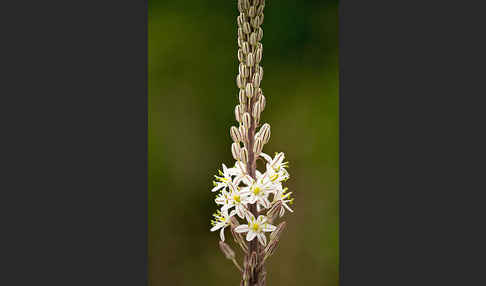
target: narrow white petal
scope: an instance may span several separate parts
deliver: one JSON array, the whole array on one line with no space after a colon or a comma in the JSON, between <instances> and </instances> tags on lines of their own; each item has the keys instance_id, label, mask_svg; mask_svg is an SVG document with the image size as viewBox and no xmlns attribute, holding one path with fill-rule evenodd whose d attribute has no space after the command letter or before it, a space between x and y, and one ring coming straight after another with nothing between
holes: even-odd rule
<instances>
[{"instance_id":1,"label":"narrow white petal","mask_svg":"<svg viewBox=\"0 0 486 286\"><path fill-rule=\"evenodd\" d=\"M272 158L268 155L267 154L262 152L261 154L260 152L260 156L262 156L266 161L271 162L272 160Z\"/></svg>"},{"instance_id":2,"label":"narrow white petal","mask_svg":"<svg viewBox=\"0 0 486 286\"><path fill-rule=\"evenodd\" d=\"M212 188L211 192L215 192L219 190L225 186L224 184L218 184L218 185L213 188Z\"/></svg>"},{"instance_id":3,"label":"narrow white petal","mask_svg":"<svg viewBox=\"0 0 486 286\"><path fill-rule=\"evenodd\" d=\"M264 224L262 230L265 232L271 232L275 230L276 230L276 226L269 224Z\"/></svg>"},{"instance_id":4,"label":"narrow white petal","mask_svg":"<svg viewBox=\"0 0 486 286\"><path fill-rule=\"evenodd\" d=\"M255 232L251 231L249 231L246 236L246 240L249 241L251 241L255 238L256 234Z\"/></svg>"},{"instance_id":5,"label":"narrow white petal","mask_svg":"<svg viewBox=\"0 0 486 286\"><path fill-rule=\"evenodd\" d=\"M293 212L292 208L291 210L290 208L287 204L283 204L284 207L291 212Z\"/></svg>"},{"instance_id":6,"label":"narrow white petal","mask_svg":"<svg viewBox=\"0 0 486 286\"><path fill-rule=\"evenodd\" d=\"M241 233L248 232L249 228L248 229L248 225L244 224L245 225L240 225L235 228L234 231L238 233Z\"/></svg>"},{"instance_id":7,"label":"narrow white petal","mask_svg":"<svg viewBox=\"0 0 486 286\"><path fill-rule=\"evenodd\" d=\"M212 232L217 230L222 227L221 226L221 225L218 224L214 226L209 230Z\"/></svg>"},{"instance_id":8,"label":"narrow white petal","mask_svg":"<svg viewBox=\"0 0 486 286\"><path fill-rule=\"evenodd\" d=\"M223 241L225 241L224 230L226 228L222 227L224 228L221 228L220 233L220 235L221 241L225 242Z\"/></svg>"}]
</instances>

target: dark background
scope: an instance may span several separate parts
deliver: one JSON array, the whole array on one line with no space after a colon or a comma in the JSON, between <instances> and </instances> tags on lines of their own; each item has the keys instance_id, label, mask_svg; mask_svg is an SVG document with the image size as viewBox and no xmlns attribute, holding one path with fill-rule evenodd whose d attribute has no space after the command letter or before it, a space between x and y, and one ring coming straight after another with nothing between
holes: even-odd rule
<instances>
[{"instance_id":1,"label":"dark background","mask_svg":"<svg viewBox=\"0 0 486 286\"><path fill-rule=\"evenodd\" d=\"M166 285L168 280L173 285L238 285L240 276L230 261L226 260L218 248L219 234L209 232L211 214L215 211L214 194L210 192L213 176L222 163L233 164L230 148L229 126L236 124L233 111L238 99L235 79L238 71L236 32L237 1L149 1L148 22L148 72L149 216L149 284L153 286ZM288 187L295 195L295 213L287 216L288 227L277 252L268 262L268 285L338 285L338 50L338 1L266 1L263 44L264 50L262 88L267 99L267 105L261 120L272 125L272 138L264 150L269 154L279 151L284 151L290 163Z\"/></svg>"}]
</instances>

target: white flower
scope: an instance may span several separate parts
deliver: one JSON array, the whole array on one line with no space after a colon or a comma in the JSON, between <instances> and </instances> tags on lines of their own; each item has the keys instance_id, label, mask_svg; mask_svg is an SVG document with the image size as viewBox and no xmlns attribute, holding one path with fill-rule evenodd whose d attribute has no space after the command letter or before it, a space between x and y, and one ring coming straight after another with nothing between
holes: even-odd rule
<instances>
[{"instance_id":1,"label":"white flower","mask_svg":"<svg viewBox=\"0 0 486 286\"><path fill-rule=\"evenodd\" d=\"M241 192L238 187L234 187L234 185L230 185L230 193L227 193L227 197L226 202L223 206L222 209L230 209L231 207L235 207L236 214L241 218L245 218L245 215L247 211L247 207L246 207L249 201L248 194L247 192Z\"/></svg>"},{"instance_id":2,"label":"white flower","mask_svg":"<svg viewBox=\"0 0 486 286\"><path fill-rule=\"evenodd\" d=\"M291 212L293 212L293 211L288 205L288 204L292 204L294 199L290 199L290 196L292 192L287 193L285 192L289 189L288 188L284 188L277 191L273 199L273 203L279 201L281 201L283 207L280 208L279 215L281 218L284 214L286 209Z\"/></svg>"},{"instance_id":3,"label":"white flower","mask_svg":"<svg viewBox=\"0 0 486 286\"><path fill-rule=\"evenodd\" d=\"M231 217L235 215L235 210L231 211L229 215L228 216L228 211L227 209L220 211L219 210L214 214L212 215L216 218L210 223L214 226L209 230L212 232L217 230L220 229L220 235L221 241L225 241L224 230L226 227L230 225L230 221Z\"/></svg>"},{"instance_id":4,"label":"white flower","mask_svg":"<svg viewBox=\"0 0 486 286\"><path fill-rule=\"evenodd\" d=\"M288 166L288 162L283 162L285 156L283 152L279 152L281 153L276 153L275 158L273 159L268 155L264 153L259 154L267 161L266 168L266 173L269 179L273 182L278 182L285 181L289 178L289 174L287 170L286 169Z\"/></svg>"},{"instance_id":5,"label":"white flower","mask_svg":"<svg viewBox=\"0 0 486 286\"><path fill-rule=\"evenodd\" d=\"M250 176L244 178L248 181L244 182L249 186L243 188L242 192L249 193L249 203L255 203L259 204L265 208L270 208L270 203L268 197L269 193L275 192L275 188L272 183L268 178L268 177L264 175L260 175L260 177L255 181Z\"/></svg>"},{"instance_id":6,"label":"white flower","mask_svg":"<svg viewBox=\"0 0 486 286\"><path fill-rule=\"evenodd\" d=\"M276 228L275 226L268 223L265 216L261 215L256 219L250 212L247 217L248 224L244 225L240 225L235 228L235 232L242 233L247 232L246 239L248 241L252 241L256 236L261 244L265 246L266 244L266 237L264 232L273 232Z\"/></svg>"},{"instance_id":7,"label":"white flower","mask_svg":"<svg viewBox=\"0 0 486 286\"><path fill-rule=\"evenodd\" d=\"M213 181L214 186L211 192L215 192L221 189L226 189L231 182L232 184L232 176L234 176L238 174L237 170L234 168L227 168L224 163L223 165L222 163L223 171L222 173L220 169L219 171L219 175L221 176L215 176L215 177L218 181L219 182Z\"/></svg>"}]
</instances>

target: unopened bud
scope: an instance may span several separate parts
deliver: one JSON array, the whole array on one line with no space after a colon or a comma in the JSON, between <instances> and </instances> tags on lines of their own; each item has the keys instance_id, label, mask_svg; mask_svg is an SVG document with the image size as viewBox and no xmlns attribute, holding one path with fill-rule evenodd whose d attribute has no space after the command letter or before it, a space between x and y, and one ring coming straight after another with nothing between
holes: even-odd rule
<instances>
[{"instance_id":1,"label":"unopened bud","mask_svg":"<svg viewBox=\"0 0 486 286\"><path fill-rule=\"evenodd\" d=\"M242 44L242 49L245 55L246 55L250 52L250 48L248 42L244 41Z\"/></svg>"},{"instance_id":2,"label":"unopened bud","mask_svg":"<svg viewBox=\"0 0 486 286\"><path fill-rule=\"evenodd\" d=\"M246 57L245 56L244 51L243 53L243 49L238 49L238 53L237 54L239 62L244 62Z\"/></svg>"},{"instance_id":3,"label":"unopened bud","mask_svg":"<svg viewBox=\"0 0 486 286\"><path fill-rule=\"evenodd\" d=\"M235 258L235 252L233 251L229 245L222 241L220 241L219 244L221 250L227 259L232 260Z\"/></svg>"},{"instance_id":4,"label":"unopened bud","mask_svg":"<svg viewBox=\"0 0 486 286\"><path fill-rule=\"evenodd\" d=\"M266 101L266 99L264 95L263 94L262 92L259 98L259 100L261 111L263 111L265 107Z\"/></svg>"},{"instance_id":5,"label":"unopened bud","mask_svg":"<svg viewBox=\"0 0 486 286\"><path fill-rule=\"evenodd\" d=\"M244 22L245 17L244 14L239 13L241 14L237 17L237 21L238 27L242 27ZM259 9L257 10L260 10L260 6Z\"/></svg>"},{"instance_id":6,"label":"unopened bud","mask_svg":"<svg viewBox=\"0 0 486 286\"><path fill-rule=\"evenodd\" d=\"M262 58L262 56L263 50L260 48L258 48L256 52L256 55L255 60L257 64L261 62Z\"/></svg>"},{"instance_id":7,"label":"unopened bud","mask_svg":"<svg viewBox=\"0 0 486 286\"><path fill-rule=\"evenodd\" d=\"M254 6L251 6L248 11L248 15L251 17L254 17L256 14L256 10Z\"/></svg>"},{"instance_id":8,"label":"unopened bud","mask_svg":"<svg viewBox=\"0 0 486 286\"><path fill-rule=\"evenodd\" d=\"M248 162L248 152L246 148L247 147L242 147L240 153L240 157L243 162L243 163L247 164Z\"/></svg>"},{"instance_id":9,"label":"unopened bud","mask_svg":"<svg viewBox=\"0 0 486 286\"><path fill-rule=\"evenodd\" d=\"M264 253L265 253L264 257L264 261L274 253L278 245L279 239L285 228L286 224L285 220L277 226L276 230L272 232L270 236L270 240L269 244L265 247Z\"/></svg>"},{"instance_id":10,"label":"unopened bud","mask_svg":"<svg viewBox=\"0 0 486 286\"><path fill-rule=\"evenodd\" d=\"M234 126L233 125L230 129L230 134L233 141L237 143L241 141L242 139L241 134L239 132L238 128Z\"/></svg>"},{"instance_id":11,"label":"unopened bud","mask_svg":"<svg viewBox=\"0 0 486 286\"><path fill-rule=\"evenodd\" d=\"M243 7L245 10L246 12L250 7L250 1L248 0L242 0L243 2Z\"/></svg>"},{"instance_id":12,"label":"unopened bud","mask_svg":"<svg viewBox=\"0 0 486 286\"><path fill-rule=\"evenodd\" d=\"M241 74L243 78L245 78L249 75L248 74L247 68L244 63L240 63L239 66L239 70L240 76Z\"/></svg>"},{"instance_id":13,"label":"unopened bud","mask_svg":"<svg viewBox=\"0 0 486 286\"><path fill-rule=\"evenodd\" d=\"M260 25L260 15L258 16L257 16L251 19L251 24L254 28L258 28ZM263 15L263 14L261 15L262 17Z\"/></svg>"},{"instance_id":14,"label":"unopened bud","mask_svg":"<svg viewBox=\"0 0 486 286\"><path fill-rule=\"evenodd\" d=\"M251 32L251 28L249 23L245 21L243 24L243 29L242 29L245 34L249 34Z\"/></svg>"},{"instance_id":15,"label":"unopened bud","mask_svg":"<svg viewBox=\"0 0 486 286\"><path fill-rule=\"evenodd\" d=\"M249 129L251 126L251 117L249 113L247 112L246 111L243 115L242 120L242 122L245 128Z\"/></svg>"},{"instance_id":16,"label":"unopened bud","mask_svg":"<svg viewBox=\"0 0 486 286\"><path fill-rule=\"evenodd\" d=\"M245 88L246 80L243 78L242 78L241 74L238 74L236 80L237 85L239 89Z\"/></svg>"},{"instance_id":17,"label":"unopened bud","mask_svg":"<svg viewBox=\"0 0 486 286\"><path fill-rule=\"evenodd\" d=\"M239 102L242 104L246 104L248 102L247 99L245 89L240 89L239 94ZM240 111L244 112L243 110Z\"/></svg>"},{"instance_id":18,"label":"unopened bud","mask_svg":"<svg viewBox=\"0 0 486 286\"><path fill-rule=\"evenodd\" d=\"M257 12L257 15L261 15L263 12L265 6L264 3L262 4L258 7L256 14Z\"/></svg>"},{"instance_id":19,"label":"unopened bud","mask_svg":"<svg viewBox=\"0 0 486 286\"><path fill-rule=\"evenodd\" d=\"M253 76L252 82L255 88L259 88L260 87L261 79L260 75L257 73L256 72Z\"/></svg>"},{"instance_id":20,"label":"unopened bud","mask_svg":"<svg viewBox=\"0 0 486 286\"><path fill-rule=\"evenodd\" d=\"M235 112L234 110L235 115L235 119L239 122L241 122L241 109L240 105L237 105L235 108Z\"/></svg>"},{"instance_id":21,"label":"unopened bud","mask_svg":"<svg viewBox=\"0 0 486 286\"><path fill-rule=\"evenodd\" d=\"M250 36L250 44L253 46L257 45L258 40L257 40L258 38L257 33L253 32L252 32Z\"/></svg>"},{"instance_id":22,"label":"unopened bud","mask_svg":"<svg viewBox=\"0 0 486 286\"><path fill-rule=\"evenodd\" d=\"M264 14L262 13L258 16L256 17L259 17L259 25L258 23L259 26L263 24L264 20Z\"/></svg>"},{"instance_id":23,"label":"unopened bud","mask_svg":"<svg viewBox=\"0 0 486 286\"><path fill-rule=\"evenodd\" d=\"M255 56L254 54L250 52L250 54L249 52L246 59L246 63L249 67L253 67L255 64Z\"/></svg>"},{"instance_id":24,"label":"unopened bud","mask_svg":"<svg viewBox=\"0 0 486 286\"><path fill-rule=\"evenodd\" d=\"M239 129L239 133L240 133L242 137L242 141L247 141L248 137L248 128L247 130L243 124L241 125L240 125Z\"/></svg>"},{"instance_id":25,"label":"unopened bud","mask_svg":"<svg viewBox=\"0 0 486 286\"><path fill-rule=\"evenodd\" d=\"M263 37L263 29L260 27L259 26L257 33L257 37L258 41L261 41Z\"/></svg>"},{"instance_id":26,"label":"unopened bud","mask_svg":"<svg viewBox=\"0 0 486 286\"><path fill-rule=\"evenodd\" d=\"M240 144L238 143L232 143L231 148L232 155L235 160L239 160L240 158L239 159L240 151L241 151L240 148Z\"/></svg>"},{"instance_id":27,"label":"unopened bud","mask_svg":"<svg viewBox=\"0 0 486 286\"><path fill-rule=\"evenodd\" d=\"M258 136L255 140L254 148L254 152L256 155L260 154L263 148L263 143L261 138L259 137Z\"/></svg>"},{"instance_id":28,"label":"unopened bud","mask_svg":"<svg viewBox=\"0 0 486 286\"><path fill-rule=\"evenodd\" d=\"M254 106L253 110L253 114L252 114L254 119L257 125L260 120L261 110L260 106L260 102L257 102Z\"/></svg>"},{"instance_id":29,"label":"unopened bud","mask_svg":"<svg viewBox=\"0 0 486 286\"><path fill-rule=\"evenodd\" d=\"M254 87L252 83L247 83L246 85L245 92L246 90L246 95L248 98L252 98L254 95L254 91L255 93Z\"/></svg>"},{"instance_id":30,"label":"unopened bud","mask_svg":"<svg viewBox=\"0 0 486 286\"><path fill-rule=\"evenodd\" d=\"M241 26L243 27L238 28L237 32L238 38L239 39L243 41L245 38L245 34L243 28L245 26Z\"/></svg>"},{"instance_id":31,"label":"unopened bud","mask_svg":"<svg viewBox=\"0 0 486 286\"><path fill-rule=\"evenodd\" d=\"M260 134L261 134L263 141L264 144L267 144L270 138L271 133L270 129L270 125L267 123L265 123L260 130Z\"/></svg>"}]
</instances>

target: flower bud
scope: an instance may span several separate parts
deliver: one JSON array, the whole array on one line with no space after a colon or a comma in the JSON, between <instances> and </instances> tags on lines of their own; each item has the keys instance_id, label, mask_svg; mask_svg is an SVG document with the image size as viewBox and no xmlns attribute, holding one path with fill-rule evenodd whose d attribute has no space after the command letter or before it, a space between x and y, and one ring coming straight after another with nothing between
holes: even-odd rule
<instances>
[{"instance_id":1,"label":"flower bud","mask_svg":"<svg viewBox=\"0 0 486 286\"><path fill-rule=\"evenodd\" d=\"M242 28L238 28L237 33L239 39L243 40L245 39L245 35L243 27L245 26L240 27Z\"/></svg>"},{"instance_id":2,"label":"flower bud","mask_svg":"<svg viewBox=\"0 0 486 286\"><path fill-rule=\"evenodd\" d=\"M245 56L244 51L243 53L243 49L238 49L238 53L237 54L239 62L244 62L246 57Z\"/></svg>"},{"instance_id":3,"label":"flower bud","mask_svg":"<svg viewBox=\"0 0 486 286\"><path fill-rule=\"evenodd\" d=\"M243 31L245 34L249 34L251 32L251 28L249 23L245 21L243 25Z\"/></svg>"},{"instance_id":4,"label":"flower bud","mask_svg":"<svg viewBox=\"0 0 486 286\"><path fill-rule=\"evenodd\" d=\"M264 14L262 13L258 16L256 17L259 17L259 26L263 24L264 20Z\"/></svg>"},{"instance_id":5,"label":"flower bud","mask_svg":"<svg viewBox=\"0 0 486 286\"><path fill-rule=\"evenodd\" d=\"M265 5L263 4L265 3L261 4L258 8L256 12L257 15L261 15L263 12Z\"/></svg>"},{"instance_id":6,"label":"flower bud","mask_svg":"<svg viewBox=\"0 0 486 286\"><path fill-rule=\"evenodd\" d=\"M246 78L248 75L247 66L246 68L245 64L241 63L239 65L239 72L243 78Z\"/></svg>"},{"instance_id":7,"label":"flower bud","mask_svg":"<svg viewBox=\"0 0 486 286\"><path fill-rule=\"evenodd\" d=\"M248 0L242 0L243 2L243 7L246 12L250 7L250 1Z\"/></svg>"},{"instance_id":8,"label":"flower bud","mask_svg":"<svg viewBox=\"0 0 486 286\"><path fill-rule=\"evenodd\" d=\"M265 123L260 130L260 133L264 144L267 144L270 138L271 133L270 129L270 125L267 123Z\"/></svg>"},{"instance_id":9,"label":"flower bud","mask_svg":"<svg viewBox=\"0 0 486 286\"><path fill-rule=\"evenodd\" d=\"M233 141L237 143L241 141L241 139L242 139L240 134L238 128L234 126L233 125L230 129L230 134Z\"/></svg>"},{"instance_id":10,"label":"flower bud","mask_svg":"<svg viewBox=\"0 0 486 286\"><path fill-rule=\"evenodd\" d=\"M229 245L222 241L220 241L219 244L221 250L227 259L232 260L235 258L235 252L233 251Z\"/></svg>"},{"instance_id":11,"label":"flower bud","mask_svg":"<svg viewBox=\"0 0 486 286\"><path fill-rule=\"evenodd\" d=\"M246 62L249 67L253 67L255 64L255 56L252 52L248 53Z\"/></svg>"},{"instance_id":12,"label":"flower bud","mask_svg":"<svg viewBox=\"0 0 486 286\"><path fill-rule=\"evenodd\" d=\"M245 20L245 18L244 14L240 13L241 14L237 17L237 21L238 27L242 27Z\"/></svg>"},{"instance_id":13,"label":"flower bud","mask_svg":"<svg viewBox=\"0 0 486 286\"><path fill-rule=\"evenodd\" d=\"M276 230L272 232L270 236L270 240L269 244L265 247L264 254L265 252L264 260L265 260L272 255L277 247L279 240L280 237L286 225L286 222L284 221L277 226Z\"/></svg>"},{"instance_id":14,"label":"flower bud","mask_svg":"<svg viewBox=\"0 0 486 286\"><path fill-rule=\"evenodd\" d=\"M257 30L257 37L258 41L261 41L263 37L263 30L260 26Z\"/></svg>"},{"instance_id":15,"label":"flower bud","mask_svg":"<svg viewBox=\"0 0 486 286\"><path fill-rule=\"evenodd\" d=\"M259 100L261 111L263 111L265 107L266 103L266 99L264 95L262 94L264 93L261 93L259 99Z\"/></svg>"},{"instance_id":16,"label":"flower bud","mask_svg":"<svg viewBox=\"0 0 486 286\"><path fill-rule=\"evenodd\" d=\"M258 28L260 25L260 15L258 16L257 16L251 19L251 24L254 28ZM261 15L262 17L263 15L263 14Z\"/></svg>"},{"instance_id":17,"label":"flower bud","mask_svg":"<svg viewBox=\"0 0 486 286\"><path fill-rule=\"evenodd\" d=\"M239 160L240 150L241 152L239 143L232 143L231 148L232 155L235 160Z\"/></svg>"},{"instance_id":18,"label":"flower bud","mask_svg":"<svg viewBox=\"0 0 486 286\"><path fill-rule=\"evenodd\" d=\"M261 137L257 137L255 140L254 147L254 153L258 155L259 154L262 152L263 147L263 143Z\"/></svg>"},{"instance_id":19,"label":"flower bud","mask_svg":"<svg viewBox=\"0 0 486 286\"><path fill-rule=\"evenodd\" d=\"M248 162L248 152L246 148L247 147L242 147L240 153L240 158L242 162L243 160L243 163L247 164Z\"/></svg>"},{"instance_id":20,"label":"flower bud","mask_svg":"<svg viewBox=\"0 0 486 286\"><path fill-rule=\"evenodd\" d=\"M260 86L261 77L260 76L258 73L255 73L253 76L252 82L254 87L257 88L261 87Z\"/></svg>"},{"instance_id":21,"label":"flower bud","mask_svg":"<svg viewBox=\"0 0 486 286\"><path fill-rule=\"evenodd\" d=\"M258 65L255 70L259 73L261 78L263 78L263 67L259 65ZM263 47L262 48L263 50Z\"/></svg>"},{"instance_id":22,"label":"flower bud","mask_svg":"<svg viewBox=\"0 0 486 286\"><path fill-rule=\"evenodd\" d=\"M260 48L257 48L255 59L255 60L257 64L261 62L262 58L262 54L263 52L262 48L258 47Z\"/></svg>"},{"instance_id":23,"label":"flower bud","mask_svg":"<svg viewBox=\"0 0 486 286\"><path fill-rule=\"evenodd\" d=\"M239 130L240 136L241 134L242 141L247 141L248 137L248 131L245 127L244 125L240 125Z\"/></svg>"},{"instance_id":24,"label":"flower bud","mask_svg":"<svg viewBox=\"0 0 486 286\"><path fill-rule=\"evenodd\" d=\"M242 44L242 49L244 54L247 55L250 51L249 45L248 42L244 41Z\"/></svg>"},{"instance_id":25,"label":"flower bud","mask_svg":"<svg viewBox=\"0 0 486 286\"><path fill-rule=\"evenodd\" d=\"M245 92L246 90L246 95L249 99L250 98L254 96L254 91L255 93L254 87L252 83L247 83L246 85Z\"/></svg>"},{"instance_id":26,"label":"flower bud","mask_svg":"<svg viewBox=\"0 0 486 286\"><path fill-rule=\"evenodd\" d=\"M248 15L253 18L254 16L255 18L256 12L255 6L251 6L248 11Z\"/></svg>"},{"instance_id":27,"label":"flower bud","mask_svg":"<svg viewBox=\"0 0 486 286\"><path fill-rule=\"evenodd\" d=\"M255 103L255 104L253 108L253 114L252 114L254 119L255 119L256 124L258 124L258 121L259 123L261 113L260 102L259 102Z\"/></svg>"},{"instance_id":28,"label":"flower bud","mask_svg":"<svg viewBox=\"0 0 486 286\"><path fill-rule=\"evenodd\" d=\"M257 33L253 32L250 35L250 43L252 46L256 46L258 41L257 38L258 38Z\"/></svg>"},{"instance_id":29,"label":"flower bud","mask_svg":"<svg viewBox=\"0 0 486 286\"><path fill-rule=\"evenodd\" d=\"M246 111L243 115L242 120L244 122L242 122L245 128L248 129L251 127L251 118L249 113L247 112Z\"/></svg>"},{"instance_id":30,"label":"flower bud","mask_svg":"<svg viewBox=\"0 0 486 286\"><path fill-rule=\"evenodd\" d=\"M241 122L241 109L240 105L237 105L235 108L235 112L234 110L235 115L235 119L239 122Z\"/></svg>"},{"instance_id":31,"label":"flower bud","mask_svg":"<svg viewBox=\"0 0 486 286\"><path fill-rule=\"evenodd\" d=\"M246 82L246 80L239 74L238 73L236 80L236 81L238 88L242 89L245 88Z\"/></svg>"},{"instance_id":32,"label":"flower bud","mask_svg":"<svg viewBox=\"0 0 486 286\"><path fill-rule=\"evenodd\" d=\"M245 89L240 89L239 94L239 102L242 104L246 104L247 102L246 94ZM244 112L244 110L241 111Z\"/></svg>"}]
</instances>

